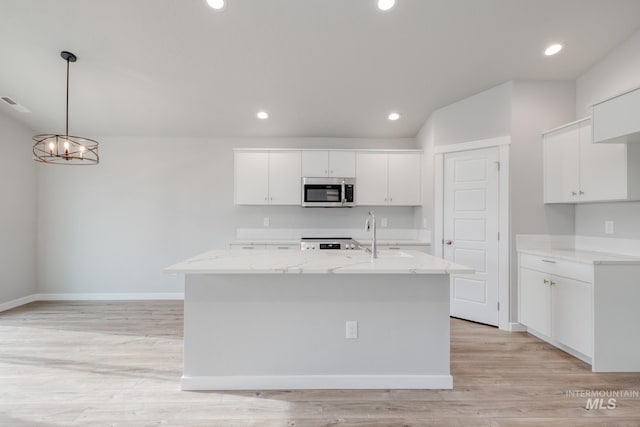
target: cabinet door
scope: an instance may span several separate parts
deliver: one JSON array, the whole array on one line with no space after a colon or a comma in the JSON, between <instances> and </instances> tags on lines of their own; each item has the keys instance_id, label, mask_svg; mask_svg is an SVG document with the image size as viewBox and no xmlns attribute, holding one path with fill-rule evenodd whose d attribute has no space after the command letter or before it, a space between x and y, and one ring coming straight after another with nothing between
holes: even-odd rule
<instances>
[{"instance_id":1,"label":"cabinet door","mask_svg":"<svg viewBox=\"0 0 640 427\"><path fill-rule=\"evenodd\" d=\"M372 153L358 152L356 156L356 201L357 205L368 205L372 206L381 205L386 205L388 197L387 193L388 185L388 153Z\"/></svg>"},{"instance_id":2,"label":"cabinet door","mask_svg":"<svg viewBox=\"0 0 640 427\"><path fill-rule=\"evenodd\" d=\"M552 332L551 337L557 341L590 357L592 356L593 320L592 293L592 284L557 276L551 276L552 324Z\"/></svg>"},{"instance_id":3,"label":"cabinet door","mask_svg":"<svg viewBox=\"0 0 640 427\"><path fill-rule=\"evenodd\" d=\"M592 142L591 123L586 121L579 126L580 162L580 201L618 200L627 198L627 144L597 144Z\"/></svg>"},{"instance_id":4,"label":"cabinet door","mask_svg":"<svg viewBox=\"0 0 640 427\"><path fill-rule=\"evenodd\" d=\"M551 301L550 278L548 274L524 268L520 268L519 288L520 292L520 307L519 320L523 325L547 336L551 336Z\"/></svg>"},{"instance_id":5,"label":"cabinet door","mask_svg":"<svg viewBox=\"0 0 640 427\"><path fill-rule=\"evenodd\" d=\"M413 206L421 204L421 162L422 156L418 153L390 153L388 164L388 188L389 204L401 206Z\"/></svg>"},{"instance_id":6,"label":"cabinet door","mask_svg":"<svg viewBox=\"0 0 640 427\"><path fill-rule=\"evenodd\" d=\"M594 123L594 139L596 143L603 142L611 143L616 142L624 142L629 141L638 142L640 135L640 89L636 89L598 104L594 105L592 114Z\"/></svg>"},{"instance_id":7,"label":"cabinet door","mask_svg":"<svg viewBox=\"0 0 640 427\"><path fill-rule=\"evenodd\" d=\"M273 205L301 205L301 152L273 152L269 153L269 202Z\"/></svg>"},{"instance_id":8,"label":"cabinet door","mask_svg":"<svg viewBox=\"0 0 640 427\"><path fill-rule=\"evenodd\" d=\"M352 178L356 176L356 159L355 152L349 151L329 151L329 176L344 178Z\"/></svg>"},{"instance_id":9,"label":"cabinet door","mask_svg":"<svg viewBox=\"0 0 640 427\"><path fill-rule=\"evenodd\" d=\"M234 156L235 162L235 203L241 205L263 205L268 204L269 154L266 152L236 152Z\"/></svg>"},{"instance_id":10,"label":"cabinet door","mask_svg":"<svg viewBox=\"0 0 640 427\"><path fill-rule=\"evenodd\" d=\"M324 177L329 176L329 152L325 151L302 151L302 176L307 177Z\"/></svg>"},{"instance_id":11,"label":"cabinet door","mask_svg":"<svg viewBox=\"0 0 640 427\"><path fill-rule=\"evenodd\" d=\"M579 141L579 137L578 124L544 135L543 139L544 161L544 203L569 203L579 201L579 172L578 165L579 151L578 147Z\"/></svg>"}]
</instances>

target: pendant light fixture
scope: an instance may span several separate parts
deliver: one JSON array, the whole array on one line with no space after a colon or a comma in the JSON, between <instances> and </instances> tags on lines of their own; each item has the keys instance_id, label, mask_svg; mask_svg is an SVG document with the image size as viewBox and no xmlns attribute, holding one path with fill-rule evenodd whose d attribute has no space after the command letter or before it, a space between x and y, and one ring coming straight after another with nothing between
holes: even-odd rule
<instances>
[{"instance_id":1,"label":"pendant light fixture","mask_svg":"<svg viewBox=\"0 0 640 427\"><path fill-rule=\"evenodd\" d=\"M67 63L66 86L66 126L64 135L54 134L42 134L32 137L35 142L33 148L34 160L44 163L76 165L90 165L99 163L98 146L98 142L87 138L74 136L69 135L69 63L77 61L77 58L72 52L62 51L61 56Z\"/></svg>"}]
</instances>

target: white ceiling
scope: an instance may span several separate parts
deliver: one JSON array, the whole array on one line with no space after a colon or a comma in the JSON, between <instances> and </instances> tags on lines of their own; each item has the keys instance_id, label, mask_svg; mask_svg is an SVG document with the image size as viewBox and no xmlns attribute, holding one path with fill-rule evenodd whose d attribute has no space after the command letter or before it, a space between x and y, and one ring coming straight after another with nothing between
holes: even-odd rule
<instances>
[{"instance_id":1,"label":"white ceiling","mask_svg":"<svg viewBox=\"0 0 640 427\"><path fill-rule=\"evenodd\" d=\"M382 14L375 7L375 0L230 0L223 11L213 11L204 0L0 0L0 96L10 96L33 112L22 115L2 104L0 111L26 123L37 133L64 131L65 64L58 54L62 49L74 52L80 58L71 67L70 133L88 137L120 135L413 137L433 110L511 79L574 79L640 27L640 0L401 0L393 10ZM543 57L542 50L552 41L564 42L566 49L556 57ZM403 118L393 123L385 118L391 110L400 112ZM261 108L269 112L271 118L262 122L254 116Z\"/></svg>"}]
</instances>

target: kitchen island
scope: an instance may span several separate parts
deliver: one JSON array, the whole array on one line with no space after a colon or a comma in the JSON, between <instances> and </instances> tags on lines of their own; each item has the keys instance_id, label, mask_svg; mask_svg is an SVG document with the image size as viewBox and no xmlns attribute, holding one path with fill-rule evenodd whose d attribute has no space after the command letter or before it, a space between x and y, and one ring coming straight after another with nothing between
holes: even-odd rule
<instances>
[{"instance_id":1,"label":"kitchen island","mask_svg":"<svg viewBox=\"0 0 640 427\"><path fill-rule=\"evenodd\" d=\"M373 260L365 251L209 251L169 267L165 272L185 274L183 390L296 389L452 389L453 379L450 373L449 289L449 274L472 273L471 269L416 251L380 251L379 258Z\"/></svg>"}]
</instances>

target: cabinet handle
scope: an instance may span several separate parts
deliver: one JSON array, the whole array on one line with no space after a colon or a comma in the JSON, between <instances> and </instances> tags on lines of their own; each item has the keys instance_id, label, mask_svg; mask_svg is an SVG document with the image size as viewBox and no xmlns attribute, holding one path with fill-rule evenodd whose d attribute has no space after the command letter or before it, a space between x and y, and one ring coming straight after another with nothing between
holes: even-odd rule
<instances>
[{"instance_id":1,"label":"cabinet handle","mask_svg":"<svg viewBox=\"0 0 640 427\"><path fill-rule=\"evenodd\" d=\"M452 245L453 242L451 240L447 240L443 242L447 245Z\"/></svg>"},{"instance_id":2,"label":"cabinet handle","mask_svg":"<svg viewBox=\"0 0 640 427\"><path fill-rule=\"evenodd\" d=\"M398 247L389 247L388 250L399 250L402 248Z\"/></svg>"},{"instance_id":3,"label":"cabinet handle","mask_svg":"<svg viewBox=\"0 0 640 427\"><path fill-rule=\"evenodd\" d=\"M585 193L583 191L579 191L580 196L581 195L584 195Z\"/></svg>"},{"instance_id":4,"label":"cabinet handle","mask_svg":"<svg viewBox=\"0 0 640 427\"><path fill-rule=\"evenodd\" d=\"M546 284L550 283L549 282L549 281L550 280L544 279L543 283Z\"/></svg>"},{"instance_id":5,"label":"cabinet handle","mask_svg":"<svg viewBox=\"0 0 640 427\"><path fill-rule=\"evenodd\" d=\"M385 198L384 201L387 202L388 202L388 198Z\"/></svg>"},{"instance_id":6,"label":"cabinet handle","mask_svg":"<svg viewBox=\"0 0 640 427\"><path fill-rule=\"evenodd\" d=\"M572 196L577 196L577 192L573 191L575 192L572 192Z\"/></svg>"},{"instance_id":7,"label":"cabinet handle","mask_svg":"<svg viewBox=\"0 0 640 427\"><path fill-rule=\"evenodd\" d=\"M281 246L276 248L279 250L287 250L291 248L287 247L283 247Z\"/></svg>"},{"instance_id":8,"label":"cabinet handle","mask_svg":"<svg viewBox=\"0 0 640 427\"><path fill-rule=\"evenodd\" d=\"M264 200L267 201L268 201L268 197L265 197Z\"/></svg>"},{"instance_id":9,"label":"cabinet handle","mask_svg":"<svg viewBox=\"0 0 640 427\"><path fill-rule=\"evenodd\" d=\"M324 173L326 175L328 175L328 170L325 170Z\"/></svg>"},{"instance_id":10,"label":"cabinet handle","mask_svg":"<svg viewBox=\"0 0 640 427\"><path fill-rule=\"evenodd\" d=\"M272 198L271 196L270 201L273 201L273 197Z\"/></svg>"},{"instance_id":11,"label":"cabinet handle","mask_svg":"<svg viewBox=\"0 0 640 427\"><path fill-rule=\"evenodd\" d=\"M334 173L333 169L332 171L331 169L330 174L333 175Z\"/></svg>"},{"instance_id":12,"label":"cabinet handle","mask_svg":"<svg viewBox=\"0 0 640 427\"><path fill-rule=\"evenodd\" d=\"M550 260L542 259L543 262L550 263L556 263L556 261Z\"/></svg>"},{"instance_id":13,"label":"cabinet handle","mask_svg":"<svg viewBox=\"0 0 640 427\"><path fill-rule=\"evenodd\" d=\"M390 198L390 202L394 201L393 200L393 198Z\"/></svg>"},{"instance_id":14,"label":"cabinet handle","mask_svg":"<svg viewBox=\"0 0 640 427\"><path fill-rule=\"evenodd\" d=\"M550 285L555 285L556 283L557 282L550 281Z\"/></svg>"},{"instance_id":15,"label":"cabinet handle","mask_svg":"<svg viewBox=\"0 0 640 427\"><path fill-rule=\"evenodd\" d=\"M251 246L246 246L241 248L244 250L252 250L256 248L252 246Z\"/></svg>"}]
</instances>

